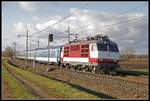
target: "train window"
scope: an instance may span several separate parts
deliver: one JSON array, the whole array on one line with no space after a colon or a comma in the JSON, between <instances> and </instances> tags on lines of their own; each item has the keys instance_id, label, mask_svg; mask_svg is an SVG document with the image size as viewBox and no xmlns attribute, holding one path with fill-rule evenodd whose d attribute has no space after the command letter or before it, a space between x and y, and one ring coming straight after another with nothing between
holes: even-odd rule
<instances>
[{"instance_id":1,"label":"train window","mask_svg":"<svg viewBox=\"0 0 150 101\"><path fill-rule=\"evenodd\" d=\"M119 51L117 45L114 45L108 44L109 48L109 51L114 52L118 52Z\"/></svg>"},{"instance_id":2,"label":"train window","mask_svg":"<svg viewBox=\"0 0 150 101\"><path fill-rule=\"evenodd\" d=\"M94 51L94 45L91 46L91 51Z\"/></svg>"},{"instance_id":3,"label":"train window","mask_svg":"<svg viewBox=\"0 0 150 101\"><path fill-rule=\"evenodd\" d=\"M105 44L98 44L100 43L97 44L98 50L103 51L108 51L107 45Z\"/></svg>"}]
</instances>

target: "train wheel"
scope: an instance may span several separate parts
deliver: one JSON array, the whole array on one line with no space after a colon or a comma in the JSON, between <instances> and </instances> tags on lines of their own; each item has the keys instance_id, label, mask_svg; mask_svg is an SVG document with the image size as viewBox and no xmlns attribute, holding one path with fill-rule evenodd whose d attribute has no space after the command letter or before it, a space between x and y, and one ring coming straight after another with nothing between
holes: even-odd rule
<instances>
[{"instance_id":1,"label":"train wheel","mask_svg":"<svg viewBox=\"0 0 150 101\"><path fill-rule=\"evenodd\" d=\"M110 70L109 73L111 75L117 75L117 74L116 70Z\"/></svg>"},{"instance_id":2,"label":"train wheel","mask_svg":"<svg viewBox=\"0 0 150 101\"><path fill-rule=\"evenodd\" d=\"M93 67L92 69L92 73L95 73L96 71L96 67Z\"/></svg>"},{"instance_id":3,"label":"train wheel","mask_svg":"<svg viewBox=\"0 0 150 101\"><path fill-rule=\"evenodd\" d=\"M66 71L68 67L68 66L66 63L65 68Z\"/></svg>"},{"instance_id":4,"label":"train wheel","mask_svg":"<svg viewBox=\"0 0 150 101\"><path fill-rule=\"evenodd\" d=\"M85 66L80 67L82 68L82 72L85 72L86 70Z\"/></svg>"},{"instance_id":5,"label":"train wheel","mask_svg":"<svg viewBox=\"0 0 150 101\"><path fill-rule=\"evenodd\" d=\"M85 72L87 71L83 68L82 71Z\"/></svg>"},{"instance_id":6,"label":"train wheel","mask_svg":"<svg viewBox=\"0 0 150 101\"><path fill-rule=\"evenodd\" d=\"M73 66L71 66L71 70L73 70Z\"/></svg>"},{"instance_id":7,"label":"train wheel","mask_svg":"<svg viewBox=\"0 0 150 101\"><path fill-rule=\"evenodd\" d=\"M64 68L63 67L63 64L60 64L60 69Z\"/></svg>"},{"instance_id":8,"label":"train wheel","mask_svg":"<svg viewBox=\"0 0 150 101\"><path fill-rule=\"evenodd\" d=\"M105 75L103 74L107 74L106 73L105 69L100 69L100 74Z\"/></svg>"},{"instance_id":9,"label":"train wheel","mask_svg":"<svg viewBox=\"0 0 150 101\"><path fill-rule=\"evenodd\" d=\"M68 69L71 69L71 65L70 66L69 64Z\"/></svg>"}]
</instances>

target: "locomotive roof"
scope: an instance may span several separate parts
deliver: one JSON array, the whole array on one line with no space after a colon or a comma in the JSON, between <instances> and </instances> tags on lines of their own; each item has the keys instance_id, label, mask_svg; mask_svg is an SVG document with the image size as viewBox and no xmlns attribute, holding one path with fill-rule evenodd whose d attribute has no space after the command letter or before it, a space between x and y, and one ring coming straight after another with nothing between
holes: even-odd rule
<instances>
[{"instance_id":1,"label":"locomotive roof","mask_svg":"<svg viewBox=\"0 0 150 101\"><path fill-rule=\"evenodd\" d=\"M96 40L90 41L85 40L78 42L74 42L65 44L65 46L69 46L74 45L84 44L97 43L102 43L115 44L116 46L116 43L112 41L108 42Z\"/></svg>"},{"instance_id":2,"label":"locomotive roof","mask_svg":"<svg viewBox=\"0 0 150 101\"><path fill-rule=\"evenodd\" d=\"M60 48L64 45L59 45L61 46L50 46L50 49L55 49ZM30 50L29 51L42 50L48 49L48 47L44 47L46 48L41 48ZM22 51L19 52L25 52L26 50Z\"/></svg>"},{"instance_id":3,"label":"locomotive roof","mask_svg":"<svg viewBox=\"0 0 150 101\"><path fill-rule=\"evenodd\" d=\"M57 48L55 49L60 48L64 45L59 45L61 46L50 46L50 49L54 49ZM39 48L35 50L44 50L49 48L47 47L45 48Z\"/></svg>"}]
</instances>

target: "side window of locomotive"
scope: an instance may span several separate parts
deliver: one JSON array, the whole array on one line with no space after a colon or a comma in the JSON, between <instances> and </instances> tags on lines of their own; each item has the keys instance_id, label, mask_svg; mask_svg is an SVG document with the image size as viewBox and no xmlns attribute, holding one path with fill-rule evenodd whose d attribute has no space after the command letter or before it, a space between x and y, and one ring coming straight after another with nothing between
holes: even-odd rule
<instances>
[{"instance_id":1,"label":"side window of locomotive","mask_svg":"<svg viewBox=\"0 0 150 101\"><path fill-rule=\"evenodd\" d=\"M119 52L117 45L112 45L108 44L109 48L109 51L114 52Z\"/></svg>"},{"instance_id":2,"label":"side window of locomotive","mask_svg":"<svg viewBox=\"0 0 150 101\"><path fill-rule=\"evenodd\" d=\"M94 45L91 45L91 51L93 51L93 49Z\"/></svg>"},{"instance_id":3,"label":"side window of locomotive","mask_svg":"<svg viewBox=\"0 0 150 101\"><path fill-rule=\"evenodd\" d=\"M107 45L102 43L100 44L99 42L97 45L98 50L103 51L108 51Z\"/></svg>"},{"instance_id":4,"label":"side window of locomotive","mask_svg":"<svg viewBox=\"0 0 150 101\"><path fill-rule=\"evenodd\" d=\"M93 44L91 46L91 51L95 51L95 48Z\"/></svg>"}]
</instances>

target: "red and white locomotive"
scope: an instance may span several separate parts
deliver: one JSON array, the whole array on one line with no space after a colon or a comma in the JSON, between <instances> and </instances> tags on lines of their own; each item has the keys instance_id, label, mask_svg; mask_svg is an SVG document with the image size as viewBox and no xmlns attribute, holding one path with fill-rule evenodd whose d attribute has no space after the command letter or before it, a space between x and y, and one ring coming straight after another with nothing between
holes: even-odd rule
<instances>
[{"instance_id":1,"label":"red and white locomotive","mask_svg":"<svg viewBox=\"0 0 150 101\"><path fill-rule=\"evenodd\" d=\"M108 36L97 35L94 37L89 37L85 40L76 40L62 46L51 47L49 50L49 57L48 56L48 48L38 49L29 51L28 54L28 59L43 62L48 62L52 63L53 64L58 64L62 66L60 67L64 67L77 70L90 71L98 73L98 72L103 73L116 73L115 69L120 66L117 64L119 60L119 52L117 44L109 39ZM18 58L21 58L26 59L26 51L22 51L24 52L19 52L17 55ZM49 58L49 62L48 59L48 57Z\"/></svg>"},{"instance_id":2,"label":"red and white locomotive","mask_svg":"<svg viewBox=\"0 0 150 101\"><path fill-rule=\"evenodd\" d=\"M89 37L85 40L79 41L69 42L71 43L66 44L62 47L61 54L61 65L62 67L66 67L72 69L78 70L89 71L89 70L95 73L95 72L98 73L98 72L103 73L116 73L114 69L120 66L117 64L119 60L119 52L117 44L109 39L108 36L97 35L94 37Z\"/></svg>"}]
</instances>

